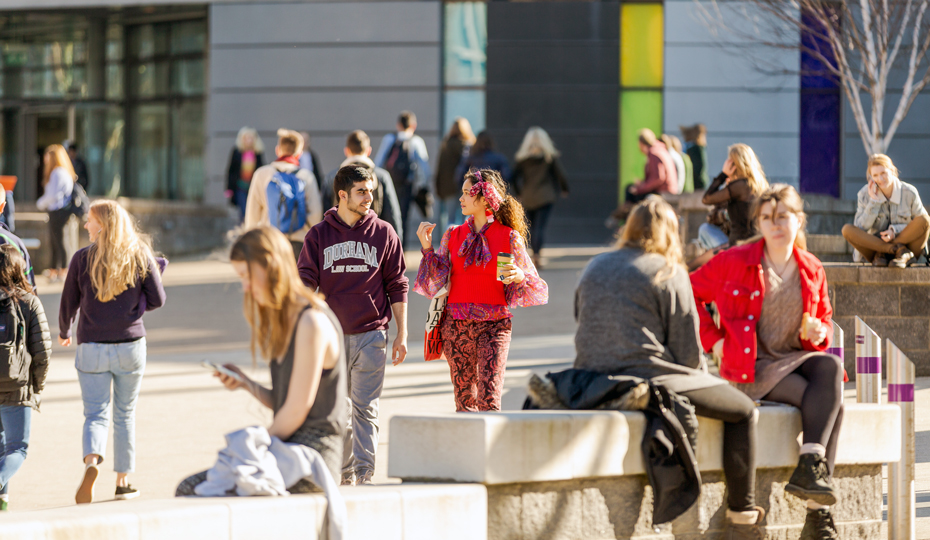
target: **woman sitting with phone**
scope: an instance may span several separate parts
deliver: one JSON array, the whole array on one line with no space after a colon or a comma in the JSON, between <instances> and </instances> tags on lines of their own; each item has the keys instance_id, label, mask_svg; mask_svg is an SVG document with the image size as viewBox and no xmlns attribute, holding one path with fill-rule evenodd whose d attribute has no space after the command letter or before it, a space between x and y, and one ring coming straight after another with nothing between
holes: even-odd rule
<instances>
[{"instance_id":1,"label":"woman sitting with phone","mask_svg":"<svg viewBox=\"0 0 930 540\"><path fill-rule=\"evenodd\" d=\"M270 389L257 383L232 364L216 367L215 375L228 390L244 389L275 413L268 434L285 442L305 446L319 453L333 478L340 478L343 458L343 440L348 418L345 354L341 327L321 296L307 288L299 279L291 245L285 235L270 227L260 227L246 232L233 244L230 260L241 281L244 292L244 314L251 328L251 348L254 356L257 349L270 368L272 385ZM208 479L205 470L186 479L177 487L176 496L196 495L195 488ZM287 489L292 493L319 491L318 486L307 477Z\"/></svg>"}]
</instances>

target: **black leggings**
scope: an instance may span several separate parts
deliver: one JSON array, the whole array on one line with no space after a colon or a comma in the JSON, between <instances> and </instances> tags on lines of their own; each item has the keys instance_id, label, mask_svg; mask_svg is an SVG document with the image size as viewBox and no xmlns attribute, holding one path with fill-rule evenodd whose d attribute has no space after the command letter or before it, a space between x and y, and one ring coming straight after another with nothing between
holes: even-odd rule
<instances>
[{"instance_id":1,"label":"black leggings","mask_svg":"<svg viewBox=\"0 0 930 540\"><path fill-rule=\"evenodd\" d=\"M48 223L49 225L51 256L50 268L55 269L61 269L66 268L68 264L67 255L64 245L64 230L72 213L67 209L48 211L49 219Z\"/></svg>"},{"instance_id":2,"label":"black leggings","mask_svg":"<svg viewBox=\"0 0 930 540\"><path fill-rule=\"evenodd\" d=\"M718 385L713 387L678 393L688 398L694 407L698 416L724 421L723 466L728 493L727 500L729 509L735 511L748 511L754 509L755 467L755 431L756 427L755 414L756 408L754 402L738 389L729 385Z\"/></svg>"},{"instance_id":3,"label":"black leggings","mask_svg":"<svg viewBox=\"0 0 930 540\"><path fill-rule=\"evenodd\" d=\"M843 413L842 395L843 391L843 365L837 356L823 354L811 357L774 387L775 388L763 399L792 405L800 409L802 418L803 442L820 444L826 447L826 453L830 474L833 474L838 436L841 428Z\"/></svg>"},{"instance_id":4,"label":"black leggings","mask_svg":"<svg viewBox=\"0 0 930 540\"><path fill-rule=\"evenodd\" d=\"M526 213L527 218L530 223L530 242L534 255L539 255L543 246L547 224L553 205L550 204L533 210L527 210Z\"/></svg>"}]
</instances>

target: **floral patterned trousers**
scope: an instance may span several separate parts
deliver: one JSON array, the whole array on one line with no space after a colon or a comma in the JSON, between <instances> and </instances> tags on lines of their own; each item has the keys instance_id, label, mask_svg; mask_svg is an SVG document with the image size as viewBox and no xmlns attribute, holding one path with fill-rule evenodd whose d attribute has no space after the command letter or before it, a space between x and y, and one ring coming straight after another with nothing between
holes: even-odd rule
<instances>
[{"instance_id":1,"label":"floral patterned trousers","mask_svg":"<svg viewBox=\"0 0 930 540\"><path fill-rule=\"evenodd\" d=\"M454 391L457 412L472 411L499 411L501 407L501 399L505 367L512 335L512 325L510 317L494 321L457 320L447 314L441 329L443 352L448 360Z\"/></svg>"}]
</instances>

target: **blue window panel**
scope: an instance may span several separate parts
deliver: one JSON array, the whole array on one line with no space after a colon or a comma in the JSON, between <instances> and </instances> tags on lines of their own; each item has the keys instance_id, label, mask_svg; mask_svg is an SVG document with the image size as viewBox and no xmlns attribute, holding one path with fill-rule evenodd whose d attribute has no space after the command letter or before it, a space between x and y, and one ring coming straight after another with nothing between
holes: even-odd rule
<instances>
[{"instance_id":1,"label":"blue window panel","mask_svg":"<svg viewBox=\"0 0 930 540\"><path fill-rule=\"evenodd\" d=\"M487 5L483 2L454 2L445 5L444 40L444 84L450 86L461 86L484 85L486 81L487 19Z\"/></svg>"},{"instance_id":2,"label":"blue window panel","mask_svg":"<svg viewBox=\"0 0 930 540\"><path fill-rule=\"evenodd\" d=\"M801 39L801 89L835 89L839 88L838 79L829 71L829 66L825 65L819 56L823 56L828 61L830 66L836 67L837 63L831 45L823 38L822 24L810 15L806 14L801 16L803 24L811 30L802 32Z\"/></svg>"},{"instance_id":3,"label":"blue window panel","mask_svg":"<svg viewBox=\"0 0 930 540\"><path fill-rule=\"evenodd\" d=\"M813 91L809 92L802 91L800 102L801 117L800 128L800 192L805 193L816 193L839 197L840 193L839 163L840 153L840 94L832 91L820 92Z\"/></svg>"},{"instance_id":4,"label":"blue window panel","mask_svg":"<svg viewBox=\"0 0 930 540\"><path fill-rule=\"evenodd\" d=\"M485 113L486 101L484 88L473 90L449 90L445 92L444 101L443 133L447 133L456 117L465 117L471 125L474 132L477 133L485 129Z\"/></svg>"}]
</instances>

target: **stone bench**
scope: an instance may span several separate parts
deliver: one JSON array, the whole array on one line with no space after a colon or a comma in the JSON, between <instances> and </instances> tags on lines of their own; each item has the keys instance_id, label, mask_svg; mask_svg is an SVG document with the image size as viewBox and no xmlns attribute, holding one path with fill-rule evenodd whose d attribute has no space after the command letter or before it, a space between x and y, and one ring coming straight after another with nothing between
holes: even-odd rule
<instances>
[{"instance_id":1,"label":"stone bench","mask_svg":"<svg viewBox=\"0 0 930 540\"><path fill-rule=\"evenodd\" d=\"M915 363L917 376L930 376L930 267L916 266L903 269L891 268L879 268L853 263L824 263L830 296L834 310L834 318L845 332L845 366L851 378L855 377L855 316L861 317L883 340L890 339ZM881 350L884 357L886 349L883 342Z\"/></svg>"},{"instance_id":2,"label":"stone bench","mask_svg":"<svg viewBox=\"0 0 930 540\"><path fill-rule=\"evenodd\" d=\"M154 539L189 540L298 540L325 539L324 522L326 499L321 495L298 495L285 497L188 498L115 502L9 514L0 517L0 537L4 540L46 540L62 538L77 540L139 540ZM478 485L432 485L345 486L341 490L346 500L349 528L345 540L433 540L438 538L460 540L485 540L487 528L487 497L485 487Z\"/></svg>"},{"instance_id":3,"label":"stone bench","mask_svg":"<svg viewBox=\"0 0 930 540\"><path fill-rule=\"evenodd\" d=\"M492 540L592 540L621 538L680 539L716 538L723 528L725 511L725 486L722 475L722 423L700 418L698 456L704 484L701 498L689 511L671 523L654 529L651 520L652 503L640 448L645 422L642 413L603 411L530 411L520 412L399 416L392 417L388 475L405 481L466 482L486 484L488 491L488 538ZM847 404L834 480L840 496L835 515L841 538L879 539L882 527L882 464L900 459L900 408L887 405ZM799 411L787 406L761 406L757 435L757 503L766 509L767 538L797 538L806 513L804 502L785 494L784 487L797 463L801 425Z\"/></svg>"}]
</instances>

